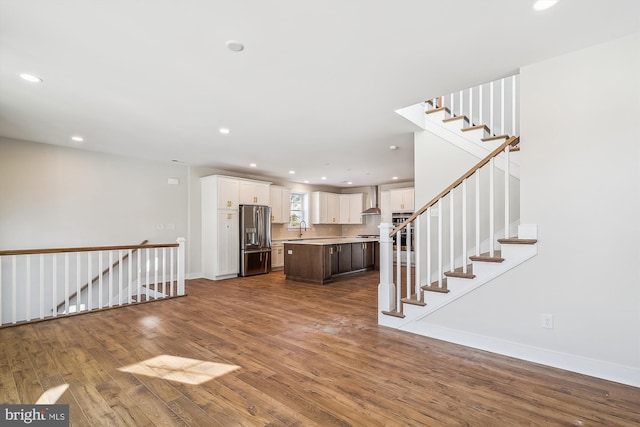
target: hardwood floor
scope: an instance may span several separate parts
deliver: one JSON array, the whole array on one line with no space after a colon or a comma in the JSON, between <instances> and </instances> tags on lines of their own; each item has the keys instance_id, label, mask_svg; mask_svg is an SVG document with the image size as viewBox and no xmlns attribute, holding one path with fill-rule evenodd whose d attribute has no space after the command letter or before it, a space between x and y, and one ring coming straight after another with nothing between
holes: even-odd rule
<instances>
[{"instance_id":1,"label":"hardwood floor","mask_svg":"<svg viewBox=\"0 0 640 427\"><path fill-rule=\"evenodd\" d=\"M69 385L56 402L70 404L71 425L175 426L306 426L577 425L640 425L640 389L609 382L377 326L377 272L358 274L324 286L285 281L281 272L266 275L215 282L204 280L188 281L186 297L0 330L0 403L35 403L45 391L64 384ZM232 371L219 376L214 375L224 368Z\"/></svg>"}]
</instances>

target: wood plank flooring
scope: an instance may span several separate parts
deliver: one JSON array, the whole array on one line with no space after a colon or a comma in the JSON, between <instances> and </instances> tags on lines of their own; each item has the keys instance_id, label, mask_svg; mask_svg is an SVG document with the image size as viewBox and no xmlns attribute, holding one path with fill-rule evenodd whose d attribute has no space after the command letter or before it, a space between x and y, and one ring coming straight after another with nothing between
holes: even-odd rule
<instances>
[{"instance_id":1,"label":"wood plank flooring","mask_svg":"<svg viewBox=\"0 0 640 427\"><path fill-rule=\"evenodd\" d=\"M187 281L187 297L4 329L0 329L0 403L35 403L45 391L65 383L69 387L56 402L69 404L72 426L433 426L451 425L496 426L544 425L623 426L640 425L640 389L605 381L377 326L377 271L352 275L325 286L285 281L281 271L267 275L215 282L204 280ZM235 370L197 385L184 381L208 373L205 362L236 366ZM175 357L152 371L154 376L120 370L160 356ZM182 365L186 359L192 359L193 366Z\"/></svg>"}]
</instances>

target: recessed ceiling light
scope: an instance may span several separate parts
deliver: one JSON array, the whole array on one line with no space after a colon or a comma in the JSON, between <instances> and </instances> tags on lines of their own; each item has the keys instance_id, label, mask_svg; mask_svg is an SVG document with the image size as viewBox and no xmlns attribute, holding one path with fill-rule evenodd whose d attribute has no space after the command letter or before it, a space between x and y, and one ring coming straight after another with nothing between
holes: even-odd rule
<instances>
[{"instance_id":1,"label":"recessed ceiling light","mask_svg":"<svg viewBox=\"0 0 640 427\"><path fill-rule=\"evenodd\" d=\"M220 128L219 131L221 134L225 134L225 135L230 133L230 130L227 128Z\"/></svg>"},{"instance_id":2,"label":"recessed ceiling light","mask_svg":"<svg viewBox=\"0 0 640 427\"><path fill-rule=\"evenodd\" d=\"M42 79L34 75L26 73L24 73L20 74L20 76L23 80L34 83L39 83L43 81Z\"/></svg>"},{"instance_id":3,"label":"recessed ceiling light","mask_svg":"<svg viewBox=\"0 0 640 427\"><path fill-rule=\"evenodd\" d=\"M538 0L533 4L533 9L537 11L541 11L546 10L552 7L556 4L558 0Z\"/></svg>"},{"instance_id":4,"label":"recessed ceiling light","mask_svg":"<svg viewBox=\"0 0 640 427\"><path fill-rule=\"evenodd\" d=\"M394 151L398 149L398 146L394 145L390 145L389 148L389 150Z\"/></svg>"},{"instance_id":5,"label":"recessed ceiling light","mask_svg":"<svg viewBox=\"0 0 640 427\"><path fill-rule=\"evenodd\" d=\"M289 174L293 174L291 175L295 174L295 171L294 170L289 170Z\"/></svg>"},{"instance_id":6,"label":"recessed ceiling light","mask_svg":"<svg viewBox=\"0 0 640 427\"><path fill-rule=\"evenodd\" d=\"M396 176L392 177L392 180L398 180L398 178L399 177Z\"/></svg>"},{"instance_id":7,"label":"recessed ceiling light","mask_svg":"<svg viewBox=\"0 0 640 427\"><path fill-rule=\"evenodd\" d=\"M232 51L237 52L244 50L244 46L240 41L234 40L230 40L226 42L226 44L227 48Z\"/></svg>"},{"instance_id":8,"label":"recessed ceiling light","mask_svg":"<svg viewBox=\"0 0 640 427\"><path fill-rule=\"evenodd\" d=\"M307 184L310 182L307 180L302 181L306 184Z\"/></svg>"},{"instance_id":9,"label":"recessed ceiling light","mask_svg":"<svg viewBox=\"0 0 640 427\"><path fill-rule=\"evenodd\" d=\"M321 176L321 180L327 180L327 177L323 176L322 178Z\"/></svg>"},{"instance_id":10,"label":"recessed ceiling light","mask_svg":"<svg viewBox=\"0 0 640 427\"><path fill-rule=\"evenodd\" d=\"M352 185L354 183L352 181L348 181L347 183L348 185Z\"/></svg>"},{"instance_id":11,"label":"recessed ceiling light","mask_svg":"<svg viewBox=\"0 0 640 427\"><path fill-rule=\"evenodd\" d=\"M248 166L253 167L257 167L257 164L256 163L252 163Z\"/></svg>"},{"instance_id":12,"label":"recessed ceiling light","mask_svg":"<svg viewBox=\"0 0 640 427\"><path fill-rule=\"evenodd\" d=\"M84 140L84 138L80 136L73 136L70 138L74 141L79 142L83 142Z\"/></svg>"}]
</instances>

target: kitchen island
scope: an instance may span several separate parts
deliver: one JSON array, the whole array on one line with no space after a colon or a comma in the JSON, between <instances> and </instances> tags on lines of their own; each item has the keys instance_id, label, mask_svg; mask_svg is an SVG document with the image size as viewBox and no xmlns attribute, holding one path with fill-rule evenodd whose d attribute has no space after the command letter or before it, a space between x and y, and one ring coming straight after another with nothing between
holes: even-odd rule
<instances>
[{"instance_id":1,"label":"kitchen island","mask_svg":"<svg viewBox=\"0 0 640 427\"><path fill-rule=\"evenodd\" d=\"M351 237L349 238L314 239L284 242L285 256L284 272L286 279L313 283L324 284L331 282L336 276L368 270L375 268L378 248L378 239Z\"/></svg>"}]
</instances>

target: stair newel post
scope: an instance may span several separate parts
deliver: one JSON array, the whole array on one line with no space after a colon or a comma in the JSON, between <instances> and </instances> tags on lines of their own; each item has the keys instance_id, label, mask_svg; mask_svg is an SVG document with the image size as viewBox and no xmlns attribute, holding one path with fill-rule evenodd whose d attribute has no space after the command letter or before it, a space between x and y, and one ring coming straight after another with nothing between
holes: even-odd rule
<instances>
[{"instance_id":1,"label":"stair newel post","mask_svg":"<svg viewBox=\"0 0 640 427\"><path fill-rule=\"evenodd\" d=\"M396 299L396 290L393 281L393 238L390 237L390 234L393 230L393 225L390 223L381 223L379 227L380 229L380 240L379 244L380 252L380 282L378 288L378 307L380 311L386 311L390 312L399 310L399 299Z\"/></svg>"},{"instance_id":2,"label":"stair newel post","mask_svg":"<svg viewBox=\"0 0 640 427\"><path fill-rule=\"evenodd\" d=\"M411 223L408 223L405 229L406 231L406 297L411 299L411 290L412 286L411 271L412 273L411 264L411 257L412 253L411 249L412 245L411 232Z\"/></svg>"},{"instance_id":3,"label":"stair newel post","mask_svg":"<svg viewBox=\"0 0 640 427\"><path fill-rule=\"evenodd\" d=\"M495 231L494 216L495 218L494 197L495 199L494 188L494 179L495 175L494 166L494 158L492 158L489 163L489 228L489 237L490 253L490 257L494 257L495 251L494 239Z\"/></svg>"},{"instance_id":4,"label":"stair newel post","mask_svg":"<svg viewBox=\"0 0 640 427\"><path fill-rule=\"evenodd\" d=\"M178 248L178 256L177 275L177 279L178 295L185 295L185 244L186 240L182 237L177 238Z\"/></svg>"},{"instance_id":5,"label":"stair newel post","mask_svg":"<svg viewBox=\"0 0 640 427\"><path fill-rule=\"evenodd\" d=\"M510 145L507 145L504 152L505 165L504 170L505 175L504 190L505 210L504 217L505 215L504 224L505 225L504 238L506 239L510 238L510 177Z\"/></svg>"}]
</instances>

